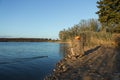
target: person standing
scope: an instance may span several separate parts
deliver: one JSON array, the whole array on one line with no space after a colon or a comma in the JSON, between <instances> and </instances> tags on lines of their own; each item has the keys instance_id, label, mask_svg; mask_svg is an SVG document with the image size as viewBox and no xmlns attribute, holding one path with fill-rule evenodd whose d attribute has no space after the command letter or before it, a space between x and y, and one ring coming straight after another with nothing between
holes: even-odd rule
<instances>
[{"instance_id":1,"label":"person standing","mask_svg":"<svg viewBox=\"0 0 120 80\"><path fill-rule=\"evenodd\" d=\"M82 57L84 54L84 39L85 37L82 33L81 36L76 36L73 41L71 51L72 55L76 57Z\"/></svg>"}]
</instances>

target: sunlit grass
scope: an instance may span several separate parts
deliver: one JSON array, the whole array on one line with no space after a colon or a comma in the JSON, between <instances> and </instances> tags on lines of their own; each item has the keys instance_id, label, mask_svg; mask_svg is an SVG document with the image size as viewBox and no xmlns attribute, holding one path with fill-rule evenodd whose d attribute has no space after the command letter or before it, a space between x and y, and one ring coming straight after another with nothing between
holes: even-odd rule
<instances>
[{"instance_id":1,"label":"sunlit grass","mask_svg":"<svg viewBox=\"0 0 120 80\"><path fill-rule=\"evenodd\" d=\"M85 45L84 50L87 50L93 47L102 45L107 46L112 46L113 47L120 46L120 34L116 33L113 34L104 32L91 32L87 33L87 32L84 34L89 35L89 36L90 37L86 36L86 41Z\"/></svg>"}]
</instances>

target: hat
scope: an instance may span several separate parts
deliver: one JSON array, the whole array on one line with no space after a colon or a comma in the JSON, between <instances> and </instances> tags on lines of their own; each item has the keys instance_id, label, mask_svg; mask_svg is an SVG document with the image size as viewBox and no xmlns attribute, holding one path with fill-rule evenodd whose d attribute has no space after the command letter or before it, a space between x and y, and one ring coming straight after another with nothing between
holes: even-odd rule
<instances>
[{"instance_id":1,"label":"hat","mask_svg":"<svg viewBox=\"0 0 120 80\"><path fill-rule=\"evenodd\" d=\"M76 36L75 39L76 40L80 40L80 36Z\"/></svg>"}]
</instances>

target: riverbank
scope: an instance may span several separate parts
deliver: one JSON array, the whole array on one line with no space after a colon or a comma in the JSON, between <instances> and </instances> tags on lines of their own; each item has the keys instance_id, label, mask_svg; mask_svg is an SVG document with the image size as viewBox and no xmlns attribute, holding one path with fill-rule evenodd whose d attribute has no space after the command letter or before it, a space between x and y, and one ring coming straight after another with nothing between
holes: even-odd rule
<instances>
[{"instance_id":1,"label":"riverbank","mask_svg":"<svg viewBox=\"0 0 120 80\"><path fill-rule=\"evenodd\" d=\"M68 54L65 58L61 60L56 64L56 68L54 69L52 74L46 77L44 80L120 80L120 68L119 70L120 66L120 49L118 49L114 47L110 47L102 45L103 46L97 46L89 50L85 51L85 55L81 57L77 57L77 58Z\"/></svg>"}]
</instances>

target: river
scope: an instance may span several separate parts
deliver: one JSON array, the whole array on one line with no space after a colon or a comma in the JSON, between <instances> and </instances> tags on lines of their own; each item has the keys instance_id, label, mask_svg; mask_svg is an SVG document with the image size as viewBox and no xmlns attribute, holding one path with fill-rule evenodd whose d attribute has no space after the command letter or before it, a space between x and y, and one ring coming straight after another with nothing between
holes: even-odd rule
<instances>
[{"instance_id":1,"label":"river","mask_svg":"<svg viewBox=\"0 0 120 80\"><path fill-rule=\"evenodd\" d=\"M0 42L0 80L43 80L43 79L45 76L50 74L55 67L55 65L58 61L64 57L65 50L64 49L64 44L45 42Z\"/></svg>"}]
</instances>

